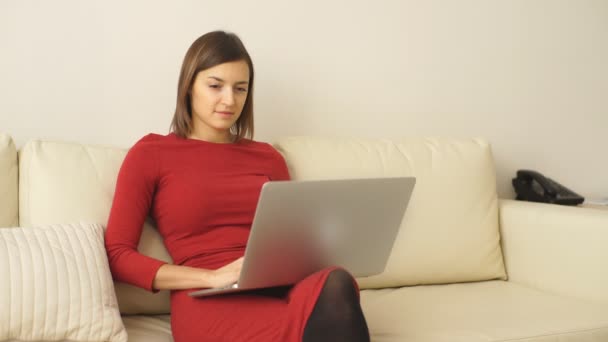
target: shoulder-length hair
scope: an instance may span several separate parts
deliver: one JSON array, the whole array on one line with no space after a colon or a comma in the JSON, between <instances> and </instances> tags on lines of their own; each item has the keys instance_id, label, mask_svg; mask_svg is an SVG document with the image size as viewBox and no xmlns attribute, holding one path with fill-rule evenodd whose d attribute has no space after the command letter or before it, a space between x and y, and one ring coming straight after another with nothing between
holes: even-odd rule
<instances>
[{"instance_id":1,"label":"shoulder-length hair","mask_svg":"<svg viewBox=\"0 0 608 342\"><path fill-rule=\"evenodd\" d=\"M253 119L254 69L250 56L240 39L233 33L222 31L214 31L205 34L194 41L187 51L182 64L178 83L176 108L170 127L170 131L183 138L187 138L191 133L193 128L192 120L191 93L194 80L199 72L223 63L243 60L249 65L249 79L248 92L242 112L235 124L231 128L231 132L236 135L236 141L245 138L253 139L254 126Z\"/></svg>"}]
</instances>

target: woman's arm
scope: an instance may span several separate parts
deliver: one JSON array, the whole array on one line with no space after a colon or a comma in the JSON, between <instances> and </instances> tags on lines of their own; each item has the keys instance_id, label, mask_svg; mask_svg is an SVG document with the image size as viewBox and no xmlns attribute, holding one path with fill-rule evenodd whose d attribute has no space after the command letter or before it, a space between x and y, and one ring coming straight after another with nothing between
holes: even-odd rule
<instances>
[{"instance_id":1,"label":"woman's arm","mask_svg":"<svg viewBox=\"0 0 608 342\"><path fill-rule=\"evenodd\" d=\"M124 282L153 292L152 284L158 269L166 262L141 254L137 249L145 219L149 212L159 178L158 150L154 143L154 137L148 135L137 142L127 153L119 171L114 196L105 234L105 245L107 252L109 265L115 280Z\"/></svg>"},{"instance_id":2,"label":"woman's arm","mask_svg":"<svg viewBox=\"0 0 608 342\"><path fill-rule=\"evenodd\" d=\"M238 279L242 266L243 258L240 258L235 261L221 268L214 270L203 269L177 265L165 264L160 267L157 272L153 282L153 288L156 290L169 290L199 288L214 288L226 286L235 283Z\"/></svg>"}]
</instances>

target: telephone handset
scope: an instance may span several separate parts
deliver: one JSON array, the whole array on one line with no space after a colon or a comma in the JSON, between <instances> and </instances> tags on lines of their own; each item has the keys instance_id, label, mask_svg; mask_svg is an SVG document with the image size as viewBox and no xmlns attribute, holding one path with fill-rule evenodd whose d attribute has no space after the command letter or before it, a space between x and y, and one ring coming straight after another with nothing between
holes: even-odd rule
<instances>
[{"instance_id":1,"label":"telephone handset","mask_svg":"<svg viewBox=\"0 0 608 342\"><path fill-rule=\"evenodd\" d=\"M536 171L528 170L519 170L516 177L511 181L517 194L516 199L530 201L569 205L576 205L583 202L585 198L580 195Z\"/></svg>"}]
</instances>

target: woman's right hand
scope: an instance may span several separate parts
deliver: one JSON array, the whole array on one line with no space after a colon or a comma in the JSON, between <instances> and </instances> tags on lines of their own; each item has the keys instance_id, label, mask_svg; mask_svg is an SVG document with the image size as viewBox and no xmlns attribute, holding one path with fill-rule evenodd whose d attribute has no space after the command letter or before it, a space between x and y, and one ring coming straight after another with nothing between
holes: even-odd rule
<instances>
[{"instance_id":1,"label":"woman's right hand","mask_svg":"<svg viewBox=\"0 0 608 342\"><path fill-rule=\"evenodd\" d=\"M228 286L237 282L240 275L243 262L243 257L242 257L218 269L211 271L210 279L210 284L212 288L219 288Z\"/></svg>"}]
</instances>

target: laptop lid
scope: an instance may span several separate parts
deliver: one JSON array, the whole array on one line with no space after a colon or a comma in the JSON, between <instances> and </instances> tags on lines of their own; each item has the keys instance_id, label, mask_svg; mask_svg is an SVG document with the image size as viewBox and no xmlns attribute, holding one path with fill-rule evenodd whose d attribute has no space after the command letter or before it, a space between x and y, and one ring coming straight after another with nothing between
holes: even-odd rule
<instances>
[{"instance_id":1,"label":"laptop lid","mask_svg":"<svg viewBox=\"0 0 608 342\"><path fill-rule=\"evenodd\" d=\"M254 218L238 287L253 288L293 284L324 267L332 265L343 267L357 277L379 274L384 270L400 227L416 181L414 177L325 180L284 181L267 182L263 185Z\"/></svg>"}]
</instances>

